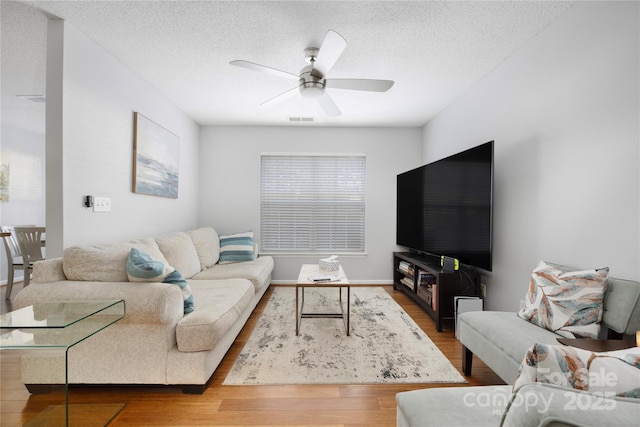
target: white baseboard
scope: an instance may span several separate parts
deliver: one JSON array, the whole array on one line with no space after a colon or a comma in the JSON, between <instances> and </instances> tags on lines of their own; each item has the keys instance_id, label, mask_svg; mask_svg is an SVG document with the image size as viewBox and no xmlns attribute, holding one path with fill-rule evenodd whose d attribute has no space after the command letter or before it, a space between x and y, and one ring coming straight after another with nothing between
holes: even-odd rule
<instances>
[{"instance_id":1,"label":"white baseboard","mask_svg":"<svg viewBox=\"0 0 640 427\"><path fill-rule=\"evenodd\" d=\"M15 285L24 281L24 276L15 276L14 279L14 285ZM1 286L5 286L7 285L7 281L6 279L4 280L0 280L0 288Z\"/></svg>"}]
</instances>

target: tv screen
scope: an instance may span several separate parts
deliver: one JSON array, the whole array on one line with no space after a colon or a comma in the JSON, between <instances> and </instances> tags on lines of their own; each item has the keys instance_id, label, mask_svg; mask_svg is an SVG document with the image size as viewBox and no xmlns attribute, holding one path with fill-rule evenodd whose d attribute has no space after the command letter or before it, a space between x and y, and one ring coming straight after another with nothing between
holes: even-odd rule
<instances>
[{"instance_id":1,"label":"tv screen","mask_svg":"<svg viewBox=\"0 0 640 427\"><path fill-rule=\"evenodd\" d=\"M398 175L397 180L397 207L396 244L421 253L457 258L461 263L492 271L492 218L493 172L493 140L481 145Z\"/></svg>"}]
</instances>

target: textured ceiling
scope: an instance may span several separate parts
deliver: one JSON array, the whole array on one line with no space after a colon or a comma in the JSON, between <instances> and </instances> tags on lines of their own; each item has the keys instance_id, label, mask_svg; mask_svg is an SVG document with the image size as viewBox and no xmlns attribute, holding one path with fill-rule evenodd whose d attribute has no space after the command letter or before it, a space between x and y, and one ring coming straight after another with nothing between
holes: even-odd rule
<instances>
[{"instance_id":1,"label":"textured ceiling","mask_svg":"<svg viewBox=\"0 0 640 427\"><path fill-rule=\"evenodd\" d=\"M201 125L281 125L290 123L288 117L312 116L316 125L347 126L421 126L504 60L534 37L573 4L559 1L472 2L315 1L23 1L27 4L67 21L152 85ZM385 94L327 89L343 114L337 118L327 117L313 101L296 97L274 106L260 107L260 103L295 86L296 82L228 65L230 60L243 59L297 74L305 64L303 50L310 46L319 47L328 29L339 32L347 41L347 47L327 77L391 79L396 84Z\"/></svg>"}]
</instances>

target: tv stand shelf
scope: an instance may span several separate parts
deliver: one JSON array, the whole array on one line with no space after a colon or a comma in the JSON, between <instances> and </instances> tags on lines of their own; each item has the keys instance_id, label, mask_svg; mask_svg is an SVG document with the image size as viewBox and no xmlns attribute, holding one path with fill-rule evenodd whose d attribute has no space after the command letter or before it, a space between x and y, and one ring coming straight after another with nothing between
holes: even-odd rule
<instances>
[{"instance_id":1,"label":"tv stand shelf","mask_svg":"<svg viewBox=\"0 0 640 427\"><path fill-rule=\"evenodd\" d=\"M476 279L466 273L459 271L448 271L442 270L437 257L426 258L414 253L404 252L394 252L393 257L394 278L393 283L394 290L399 290L406 294L434 319L437 331L442 332L444 321L451 321L452 325L455 315L454 296L479 296L476 291Z\"/></svg>"}]
</instances>

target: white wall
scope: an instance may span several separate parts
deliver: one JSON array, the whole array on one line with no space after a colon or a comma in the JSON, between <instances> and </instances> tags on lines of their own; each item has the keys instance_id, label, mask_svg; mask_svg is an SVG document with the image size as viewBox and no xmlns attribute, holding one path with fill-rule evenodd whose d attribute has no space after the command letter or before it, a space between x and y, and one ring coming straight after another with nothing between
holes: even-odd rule
<instances>
[{"instance_id":1,"label":"white wall","mask_svg":"<svg viewBox=\"0 0 640 427\"><path fill-rule=\"evenodd\" d=\"M41 103L34 103L18 97L18 95L44 95L45 82L44 73L46 54L46 31L47 21L43 14L26 5L15 2L0 2L1 53L0 88L1 95L0 118L0 150L2 150L2 163L9 164L9 200L0 203L0 225L45 225L45 106ZM0 245L0 283L7 283L7 263L4 245ZM14 281L21 281L23 277L23 270L16 270ZM29 55L24 54L25 49L29 51Z\"/></svg>"},{"instance_id":2,"label":"white wall","mask_svg":"<svg viewBox=\"0 0 640 427\"><path fill-rule=\"evenodd\" d=\"M610 266L612 276L640 280L640 193L639 22L639 4L635 2L580 2L424 127L424 161L430 161L495 138L494 251L493 273L483 279L488 285L487 308L512 311L518 309L528 284L530 273L540 258L585 269Z\"/></svg>"},{"instance_id":3,"label":"white wall","mask_svg":"<svg viewBox=\"0 0 640 427\"><path fill-rule=\"evenodd\" d=\"M161 233L189 229L197 225L199 195L198 156L199 126L152 87L131 72L100 47L64 21L51 20L49 31L49 50L53 53L48 62L47 117L55 120L47 123L47 248L48 254L59 254L63 248L76 244L103 243L156 235ZM180 137L179 199L170 199L132 193L133 137L133 116L136 110ZM112 213L95 213L82 205L84 195L111 197L112 201Z\"/></svg>"},{"instance_id":4,"label":"white wall","mask_svg":"<svg viewBox=\"0 0 640 427\"><path fill-rule=\"evenodd\" d=\"M422 155L421 128L364 128L280 127L204 127L201 132L200 159L200 224L213 226L220 234L237 232L252 229L259 237L260 225L260 153L267 152L365 153L367 173L366 192L366 257L341 257L341 262L350 280L355 283L392 283L392 252L398 249L395 245L396 174L420 166ZM319 257L280 257L275 258L274 283L294 283L302 263L316 263Z\"/></svg>"}]
</instances>

